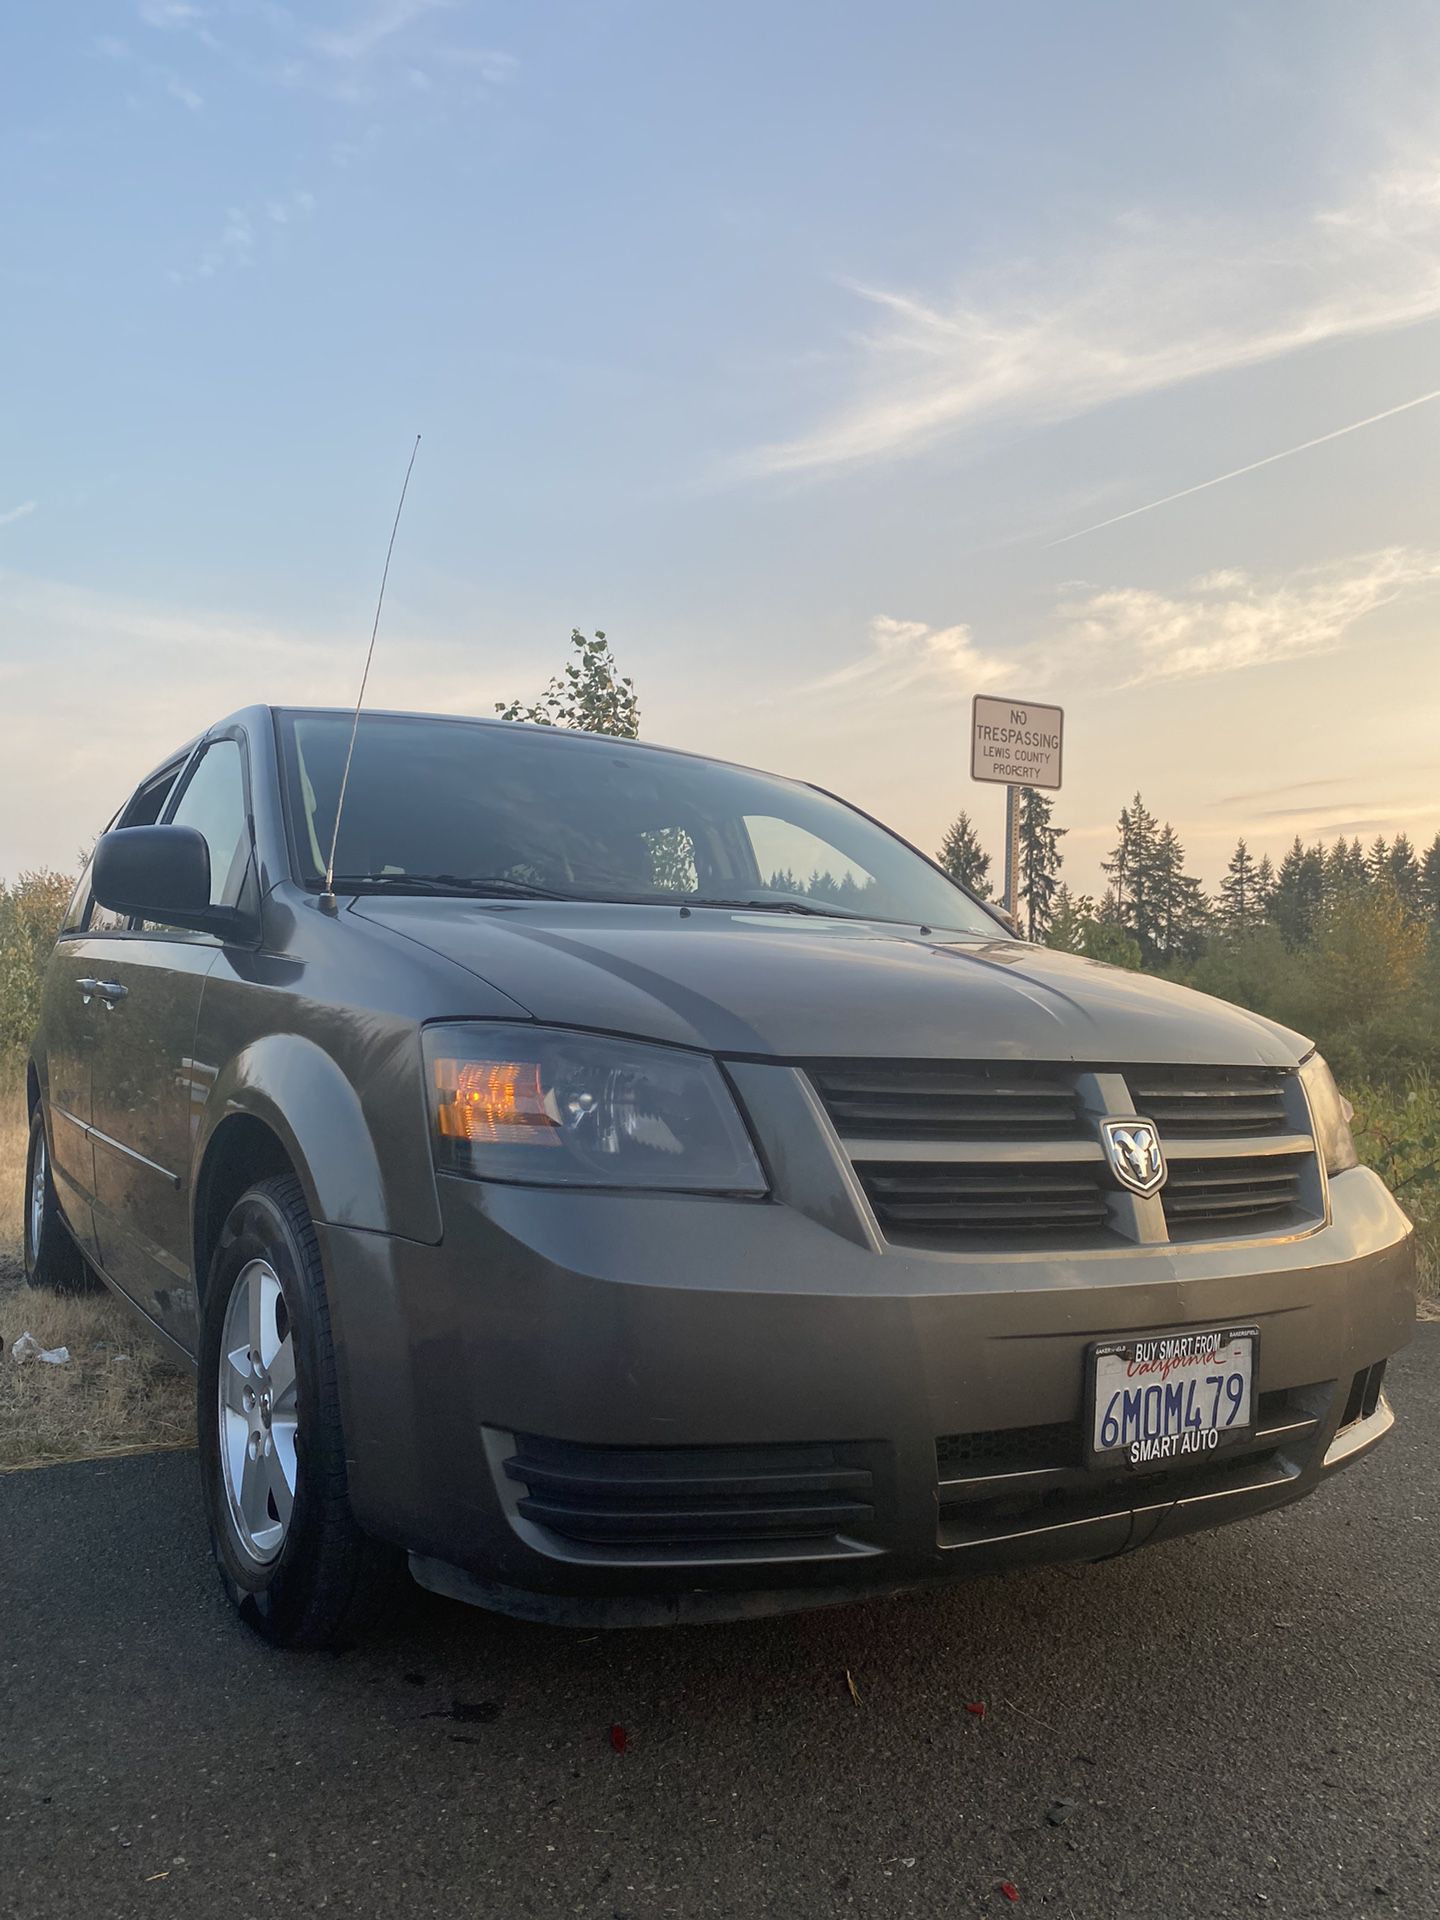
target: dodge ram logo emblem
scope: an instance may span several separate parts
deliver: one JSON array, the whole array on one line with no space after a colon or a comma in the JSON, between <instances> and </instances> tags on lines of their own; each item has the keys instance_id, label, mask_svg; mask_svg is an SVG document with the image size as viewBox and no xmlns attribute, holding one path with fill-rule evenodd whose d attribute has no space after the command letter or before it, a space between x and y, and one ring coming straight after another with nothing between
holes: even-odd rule
<instances>
[{"instance_id":1,"label":"dodge ram logo emblem","mask_svg":"<svg viewBox=\"0 0 1440 1920\"><path fill-rule=\"evenodd\" d=\"M1167 1167L1157 1131L1151 1122L1140 1119L1108 1119L1101 1122L1102 1138L1108 1163L1117 1181L1124 1187L1141 1196L1153 1195L1165 1184Z\"/></svg>"}]
</instances>

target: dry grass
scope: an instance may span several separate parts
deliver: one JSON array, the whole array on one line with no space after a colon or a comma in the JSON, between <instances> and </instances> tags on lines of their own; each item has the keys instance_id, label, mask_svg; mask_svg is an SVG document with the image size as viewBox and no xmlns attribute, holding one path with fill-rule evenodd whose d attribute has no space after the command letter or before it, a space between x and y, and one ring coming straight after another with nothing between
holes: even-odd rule
<instances>
[{"instance_id":1,"label":"dry grass","mask_svg":"<svg viewBox=\"0 0 1440 1920\"><path fill-rule=\"evenodd\" d=\"M0 1099L0 1431L0 1471L128 1452L143 1448L194 1444L194 1390L190 1376L167 1360L139 1322L108 1293L62 1298L25 1286L20 1247L25 1145L23 1100L8 1095ZM14 1339L28 1330L47 1348L67 1346L72 1357L68 1366L13 1362L9 1352Z\"/></svg>"}]
</instances>

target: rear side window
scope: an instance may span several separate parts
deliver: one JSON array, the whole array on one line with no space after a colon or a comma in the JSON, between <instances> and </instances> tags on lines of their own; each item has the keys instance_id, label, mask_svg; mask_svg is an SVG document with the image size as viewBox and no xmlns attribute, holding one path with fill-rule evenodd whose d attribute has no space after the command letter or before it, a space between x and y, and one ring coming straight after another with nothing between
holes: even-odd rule
<instances>
[{"instance_id":1,"label":"rear side window","mask_svg":"<svg viewBox=\"0 0 1440 1920\"><path fill-rule=\"evenodd\" d=\"M211 873L211 905L233 904L239 892L249 851L242 757L238 743L227 738L210 743L194 765L167 823L199 830L209 845Z\"/></svg>"},{"instance_id":2,"label":"rear side window","mask_svg":"<svg viewBox=\"0 0 1440 1920\"><path fill-rule=\"evenodd\" d=\"M186 763L183 755L163 771L144 783L102 831L107 832L119 828L153 825L157 822ZM93 854L78 881L61 929L62 933L88 932L97 933L126 931L131 925L130 917L117 913L93 900L90 893Z\"/></svg>"}]
</instances>

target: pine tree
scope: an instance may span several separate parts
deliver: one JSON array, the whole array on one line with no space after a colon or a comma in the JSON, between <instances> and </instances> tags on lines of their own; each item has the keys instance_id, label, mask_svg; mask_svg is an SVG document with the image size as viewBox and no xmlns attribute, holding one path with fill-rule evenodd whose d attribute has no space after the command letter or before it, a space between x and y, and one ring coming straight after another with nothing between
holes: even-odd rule
<instances>
[{"instance_id":1,"label":"pine tree","mask_svg":"<svg viewBox=\"0 0 1440 1920\"><path fill-rule=\"evenodd\" d=\"M1184 871L1184 848L1171 824L1165 822L1156 845L1153 892L1156 947L1168 959L1176 957L1183 951L1193 947L1206 919L1208 908L1199 880Z\"/></svg>"},{"instance_id":2,"label":"pine tree","mask_svg":"<svg viewBox=\"0 0 1440 1920\"><path fill-rule=\"evenodd\" d=\"M1419 893L1422 911L1440 926L1440 832L1438 832L1421 860Z\"/></svg>"},{"instance_id":3,"label":"pine tree","mask_svg":"<svg viewBox=\"0 0 1440 1920\"><path fill-rule=\"evenodd\" d=\"M1256 869L1255 880L1255 897L1257 909L1262 917L1268 914L1276 883L1274 867L1267 853L1261 859Z\"/></svg>"},{"instance_id":4,"label":"pine tree","mask_svg":"<svg viewBox=\"0 0 1440 1920\"><path fill-rule=\"evenodd\" d=\"M1045 935L1045 944L1053 949L1080 955L1118 967L1134 970L1142 965L1139 946L1113 917L1106 917L1103 908L1098 913L1093 896L1075 894L1062 882L1056 889L1052 921Z\"/></svg>"},{"instance_id":5,"label":"pine tree","mask_svg":"<svg viewBox=\"0 0 1440 1920\"><path fill-rule=\"evenodd\" d=\"M1156 953L1158 944L1155 906L1156 864L1160 824L1137 793L1130 808L1122 808L1118 824L1119 840L1109 859L1101 866L1111 881L1118 920L1135 938L1147 963Z\"/></svg>"},{"instance_id":6,"label":"pine tree","mask_svg":"<svg viewBox=\"0 0 1440 1920\"><path fill-rule=\"evenodd\" d=\"M1382 836L1377 836L1366 857L1367 874L1372 881L1379 881L1387 876L1389 860L1389 849L1386 842Z\"/></svg>"},{"instance_id":7,"label":"pine tree","mask_svg":"<svg viewBox=\"0 0 1440 1920\"><path fill-rule=\"evenodd\" d=\"M946 831L937 855L937 862L951 878L977 898L984 899L991 895L992 887L989 877L990 855L981 848L978 836L967 812L962 811Z\"/></svg>"},{"instance_id":8,"label":"pine tree","mask_svg":"<svg viewBox=\"0 0 1440 1920\"><path fill-rule=\"evenodd\" d=\"M1050 924L1045 937L1045 944L1055 950L1076 953L1081 951L1085 921L1094 919L1095 907L1093 898L1086 896L1076 896L1066 883L1057 885Z\"/></svg>"},{"instance_id":9,"label":"pine tree","mask_svg":"<svg viewBox=\"0 0 1440 1920\"><path fill-rule=\"evenodd\" d=\"M1033 941L1043 938L1053 915L1058 872L1063 860L1057 843L1067 830L1054 828L1051 822L1054 803L1039 789L1023 788L1019 797L1019 894L1024 903L1028 938Z\"/></svg>"},{"instance_id":10,"label":"pine tree","mask_svg":"<svg viewBox=\"0 0 1440 1920\"><path fill-rule=\"evenodd\" d=\"M1269 904L1268 916L1289 947L1299 947L1310 943L1324 894L1324 855L1319 847L1305 848L1297 834L1279 869Z\"/></svg>"},{"instance_id":11,"label":"pine tree","mask_svg":"<svg viewBox=\"0 0 1440 1920\"><path fill-rule=\"evenodd\" d=\"M1397 834L1390 848L1387 863L1387 874L1398 898L1407 911L1418 913L1421 907L1420 867L1408 835L1403 832Z\"/></svg>"},{"instance_id":12,"label":"pine tree","mask_svg":"<svg viewBox=\"0 0 1440 1920\"><path fill-rule=\"evenodd\" d=\"M1347 842L1342 835L1324 857L1324 893L1327 901L1340 898L1353 889L1366 886L1368 876L1365 860L1359 841Z\"/></svg>"},{"instance_id":13,"label":"pine tree","mask_svg":"<svg viewBox=\"0 0 1440 1920\"><path fill-rule=\"evenodd\" d=\"M1257 866L1242 837L1238 841L1220 886L1221 918L1226 932L1233 936L1242 936L1258 922L1263 910L1257 896Z\"/></svg>"}]
</instances>

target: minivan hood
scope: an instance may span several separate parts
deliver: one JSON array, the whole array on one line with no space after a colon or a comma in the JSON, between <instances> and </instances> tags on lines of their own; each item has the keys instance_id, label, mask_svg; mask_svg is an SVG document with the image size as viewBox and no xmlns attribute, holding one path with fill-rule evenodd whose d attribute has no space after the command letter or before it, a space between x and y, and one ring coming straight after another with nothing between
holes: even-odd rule
<instances>
[{"instance_id":1,"label":"minivan hood","mask_svg":"<svg viewBox=\"0 0 1440 1920\"><path fill-rule=\"evenodd\" d=\"M1005 937L928 932L888 923L718 909L363 896L349 911L444 955L520 1004L538 1021L616 1033L725 1054L792 1058L1025 1059L1089 1063L1197 1063L1292 1066L1309 1050L1306 1040L1260 1017L1169 983ZM464 1014L459 1006L434 1008L437 1016Z\"/></svg>"}]
</instances>

